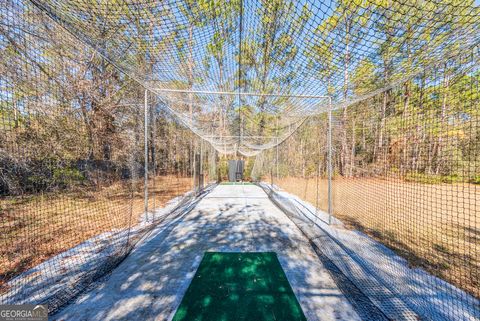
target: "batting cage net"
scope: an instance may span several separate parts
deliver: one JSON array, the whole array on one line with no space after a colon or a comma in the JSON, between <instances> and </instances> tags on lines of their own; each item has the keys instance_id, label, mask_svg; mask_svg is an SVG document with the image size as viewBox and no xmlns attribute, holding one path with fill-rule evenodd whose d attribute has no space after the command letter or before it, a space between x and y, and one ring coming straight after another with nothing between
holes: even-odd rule
<instances>
[{"instance_id":1,"label":"batting cage net","mask_svg":"<svg viewBox=\"0 0 480 321\"><path fill-rule=\"evenodd\" d=\"M226 179L228 159L245 160L244 178L258 181L274 197L294 196L309 203L310 224L329 234L322 251L376 305L392 301L392 305L382 312L413 309L418 317L428 319L479 319L480 170L479 11L477 1L437 0L366 0L344 1L238 0L170 1L104 0L0 0L0 304L47 303L52 313L119 264L148 232L167 223L201 198L211 181Z\"/></svg>"},{"instance_id":2,"label":"batting cage net","mask_svg":"<svg viewBox=\"0 0 480 321\"><path fill-rule=\"evenodd\" d=\"M478 202L480 198L479 179L480 168L479 55L478 46L463 54L430 68L399 84L368 98L334 109L330 112L310 117L300 129L277 147L257 155L253 176L300 197L315 206L314 221L321 220L323 212L327 224L343 224L345 228L363 232L383 244L407 261L399 265L389 254L377 261L385 273L385 279L395 281L391 286L399 297L407 298L417 307L422 307L422 314L430 319L448 318L455 319L478 315L479 279L480 252L478 235L479 227ZM352 237L351 243L357 242L356 253L361 260L368 259L373 248ZM435 316L429 308L437 299L444 304L444 316ZM365 82L360 78L354 84L354 90L364 90ZM429 292L431 297L422 296L414 297L423 291ZM419 273L416 267L428 271L430 275ZM359 286L366 286L363 281Z\"/></svg>"}]
</instances>

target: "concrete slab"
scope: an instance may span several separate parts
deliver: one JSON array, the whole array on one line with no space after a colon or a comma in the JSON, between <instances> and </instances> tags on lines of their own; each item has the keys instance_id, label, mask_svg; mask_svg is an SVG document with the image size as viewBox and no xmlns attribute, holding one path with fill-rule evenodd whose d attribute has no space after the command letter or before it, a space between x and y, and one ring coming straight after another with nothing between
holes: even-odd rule
<instances>
[{"instance_id":1,"label":"concrete slab","mask_svg":"<svg viewBox=\"0 0 480 321\"><path fill-rule=\"evenodd\" d=\"M253 185L219 185L197 205L192 211L168 225L157 228L128 256L124 262L107 277L51 318L53 320L171 320L196 270L205 251L275 251L298 300L308 320L361 320L337 286L300 230L268 198L261 188Z\"/></svg>"},{"instance_id":2,"label":"concrete slab","mask_svg":"<svg viewBox=\"0 0 480 321\"><path fill-rule=\"evenodd\" d=\"M480 302L469 294L439 278L432 275L420 268L411 267L405 259L397 255L394 251L359 231L345 229L339 220L331 220L335 224L328 225L329 218L327 213L315 209L313 205L302 200L298 197L264 183L259 184L269 194L274 202L285 211L290 218L322 253L326 257L340 270L342 275L350 281L363 295L372 304L380 311L382 315L390 320L463 320L467 321L480 320L479 310ZM378 320L378 315L368 319ZM350 299L354 293L347 292ZM362 307L356 311L362 313ZM372 312L371 306L367 312ZM365 315L361 318L367 319Z\"/></svg>"}]
</instances>

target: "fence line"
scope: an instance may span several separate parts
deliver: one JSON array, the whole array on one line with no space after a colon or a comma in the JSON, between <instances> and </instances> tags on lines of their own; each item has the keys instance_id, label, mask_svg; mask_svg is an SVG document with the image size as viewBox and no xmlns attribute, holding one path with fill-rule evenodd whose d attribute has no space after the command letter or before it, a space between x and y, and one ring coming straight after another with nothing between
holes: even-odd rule
<instances>
[{"instance_id":1,"label":"fence line","mask_svg":"<svg viewBox=\"0 0 480 321\"><path fill-rule=\"evenodd\" d=\"M294 135L279 146L279 151L264 152L257 156L254 176L267 178L273 166L279 166L279 173L271 183L316 205L319 211L330 213L347 228L359 231L385 245L407 261L410 268L400 267L393 261L381 262L386 268L415 279L417 267L431 274L427 286L431 293L449 293L449 297L442 301L443 316L466 318L468 310L478 314L480 252L478 240L480 225L478 216L480 161L479 137L480 133L480 104L478 47L473 47L470 51L446 61L441 69L429 70L389 90L340 110L310 118ZM427 319L435 319L427 299L419 297L414 300L421 316ZM329 171L329 157L332 157L333 171ZM450 283L463 290L452 289ZM362 257L368 254L360 252L356 254ZM439 282L437 277L449 283Z\"/></svg>"}]
</instances>

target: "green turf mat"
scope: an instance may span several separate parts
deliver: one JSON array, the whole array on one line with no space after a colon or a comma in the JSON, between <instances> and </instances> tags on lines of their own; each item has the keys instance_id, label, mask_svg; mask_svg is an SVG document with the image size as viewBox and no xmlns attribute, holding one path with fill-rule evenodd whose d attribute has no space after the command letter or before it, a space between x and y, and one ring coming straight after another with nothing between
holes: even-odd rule
<instances>
[{"instance_id":1,"label":"green turf mat","mask_svg":"<svg viewBox=\"0 0 480 321\"><path fill-rule=\"evenodd\" d=\"M220 185L254 185L253 183L249 182L221 182Z\"/></svg>"},{"instance_id":2,"label":"green turf mat","mask_svg":"<svg viewBox=\"0 0 480 321\"><path fill-rule=\"evenodd\" d=\"M271 252L234 253L206 252L194 277L172 321L234 321L238 320L253 321L289 321L306 320L302 310L295 296L275 253Z\"/></svg>"}]
</instances>

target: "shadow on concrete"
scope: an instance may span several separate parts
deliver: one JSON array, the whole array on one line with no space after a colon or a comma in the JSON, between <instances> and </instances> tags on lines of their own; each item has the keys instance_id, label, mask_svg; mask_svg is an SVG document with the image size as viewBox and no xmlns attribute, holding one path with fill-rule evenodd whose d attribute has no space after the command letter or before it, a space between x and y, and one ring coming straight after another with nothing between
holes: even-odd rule
<instances>
[{"instance_id":1,"label":"shadow on concrete","mask_svg":"<svg viewBox=\"0 0 480 321\"><path fill-rule=\"evenodd\" d=\"M323 267L308 241L288 218L274 206L267 196L248 198L249 196L237 198L234 190L233 198L219 202L214 192L203 200L193 211L181 217L162 229L156 230L127 257L111 275L51 318L55 320L168 320L172 318L196 270L205 251L230 252L261 252L272 251L277 253L281 264L306 316L310 320L333 320L340 319L359 320L358 316ZM259 188L251 185L252 192L258 194L264 192Z\"/></svg>"}]
</instances>

